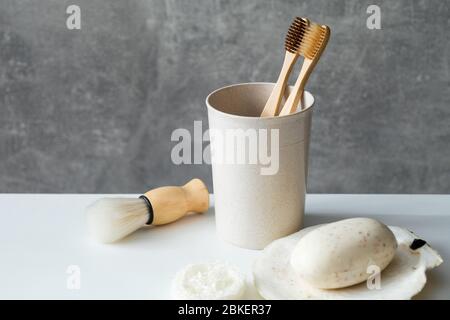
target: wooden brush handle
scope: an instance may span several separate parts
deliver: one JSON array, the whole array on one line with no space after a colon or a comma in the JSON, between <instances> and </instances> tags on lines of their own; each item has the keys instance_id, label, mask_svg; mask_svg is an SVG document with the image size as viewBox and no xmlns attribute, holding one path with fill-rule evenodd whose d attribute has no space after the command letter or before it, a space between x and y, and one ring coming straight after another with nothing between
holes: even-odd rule
<instances>
[{"instance_id":1,"label":"wooden brush handle","mask_svg":"<svg viewBox=\"0 0 450 320\"><path fill-rule=\"evenodd\" d=\"M330 35L330 28L325 25L320 26L324 31L324 38L322 42L321 46L318 51L315 55L313 59L309 59L305 57L304 63L303 64L299 75L293 89L290 94L279 115L282 116L290 114L296 111L298 105L301 100L306 83L315 66L319 60L328 42Z\"/></svg>"},{"instance_id":2,"label":"wooden brush handle","mask_svg":"<svg viewBox=\"0 0 450 320\"><path fill-rule=\"evenodd\" d=\"M303 94L304 88L307 81L310 75L315 64L313 60L305 58L304 62L302 66L301 70L294 87L285 103L285 104L281 111L279 115L282 116L290 114L295 112Z\"/></svg>"},{"instance_id":3,"label":"wooden brush handle","mask_svg":"<svg viewBox=\"0 0 450 320\"><path fill-rule=\"evenodd\" d=\"M297 54L286 51L285 58L283 64L283 66L277 81L271 93L261 114L261 117L272 117L277 115L279 111L279 107L283 96L285 91L289 76L293 67L298 57Z\"/></svg>"},{"instance_id":4,"label":"wooden brush handle","mask_svg":"<svg viewBox=\"0 0 450 320\"><path fill-rule=\"evenodd\" d=\"M209 207L209 193L205 184L199 179L193 179L183 186L169 186L157 188L149 191L144 194L149 200L153 209L153 220L152 225L160 225L170 223L179 219L190 212L196 212L201 213L207 211Z\"/></svg>"}]
</instances>

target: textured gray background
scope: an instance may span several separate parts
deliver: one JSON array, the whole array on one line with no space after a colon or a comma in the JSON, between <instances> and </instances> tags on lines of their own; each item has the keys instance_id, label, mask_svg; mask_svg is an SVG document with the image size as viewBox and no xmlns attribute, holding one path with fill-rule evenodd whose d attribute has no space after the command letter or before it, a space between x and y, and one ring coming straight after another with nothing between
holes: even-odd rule
<instances>
[{"instance_id":1,"label":"textured gray background","mask_svg":"<svg viewBox=\"0 0 450 320\"><path fill-rule=\"evenodd\" d=\"M409 1L309 1L127 0L121 1L99 0L0 0L0 192L143 192L146 188L164 184L180 183L192 176L204 177L211 186L210 167L206 165L176 166L170 162L171 132L180 126L193 130L193 120L206 120L204 98L213 89L232 83L254 81L274 81L281 65L283 38L293 16L300 15L331 25L332 39L307 88L316 96L310 163L309 192L337 193L450 193L449 3L441 0ZM66 28L66 7L70 4L81 5L82 31L71 31ZM366 25L368 4L379 4L382 11L382 30L367 30Z\"/></svg>"}]
</instances>

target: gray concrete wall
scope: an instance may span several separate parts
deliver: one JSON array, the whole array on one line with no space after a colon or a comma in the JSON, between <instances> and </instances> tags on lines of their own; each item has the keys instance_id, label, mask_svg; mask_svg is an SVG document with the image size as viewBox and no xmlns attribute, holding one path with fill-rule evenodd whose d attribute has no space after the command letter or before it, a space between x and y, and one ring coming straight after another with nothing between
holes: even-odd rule
<instances>
[{"instance_id":1,"label":"gray concrete wall","mask_svg":"<svg viewBox=\"0 0 450 320\"><path fill-rule=\"evenodd\" d=\"M332 35L327 51L307 86L317 99L313 123L309 183L309 192L345 193L450 193L449 2L440 0L362 1L311 1L127 0L122 1L100 0L0 0L0 192L141 192L156 185L180 183L193 176L205 178L211 186L210 166L205 165L175 166L170 160L170 151L175 144L169 140L173 130L182 126L192 131L194 120L203 120L206 128L205 96L213 89L232 83L254 81L274 81L281 65L284 34L295 14L331 25ZM66 29L66 8L70 3L81 6L82 29L77 31ZM381 6L382 30L366 29L367 8L370 3Z\"/></svg>"}]
</instances>

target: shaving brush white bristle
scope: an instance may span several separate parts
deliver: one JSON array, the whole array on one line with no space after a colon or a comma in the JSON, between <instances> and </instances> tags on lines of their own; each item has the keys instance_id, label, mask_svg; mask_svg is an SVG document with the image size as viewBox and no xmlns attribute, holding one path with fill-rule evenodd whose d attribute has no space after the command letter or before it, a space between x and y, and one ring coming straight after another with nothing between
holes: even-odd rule
<instances>
[{"instance_id":1,"label":"shaving brush white bristle","mask_svg":"<svg viewBox=\"0 0 450 320\"><path fill-rule=\"evenodd\" d=\"M143 199L115 198L105 198L97 201L87 208L87 221L90 234L99 241L105 243L110 243L118 240L137 230L147 223L149 216L149 211L147 205Z\"/></svg>"}]
</instances>

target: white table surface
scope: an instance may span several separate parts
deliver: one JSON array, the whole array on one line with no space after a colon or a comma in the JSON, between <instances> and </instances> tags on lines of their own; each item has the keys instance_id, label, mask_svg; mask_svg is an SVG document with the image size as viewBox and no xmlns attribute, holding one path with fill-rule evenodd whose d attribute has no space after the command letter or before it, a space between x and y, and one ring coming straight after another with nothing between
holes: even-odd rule
<instances>
[{"instance_id":1,"label":"white table surface","mask_svg":"<svg viewBox=\"0 0 450 320\"><path fill-rule=\"evenodd\" d=\"M252 261L261 251L242 249L221 241L215 234L213 207L207 214L189 216L174 224L139 231L119 243L106 245L93 242L86 232L84 210L92 201L106 195L75 195L1 194L0 199L0 299L161 299L170 298L170 282L177 270L189 263L222 260L235 265L250 278ZM396 225L408 228L430 243L443 257L445 263L428 273L428 282L424 290L416 297L424 299L450 299L450 195L307 195L305 226L356 216L367 216L376 218L390 225ZM81 272L81 286L79 290L69 290L66 283L69 276L66 272L69 265L78 265ZM250 291L248 298L257 298L256 294Z\"/></svg>"}]
</instances>

